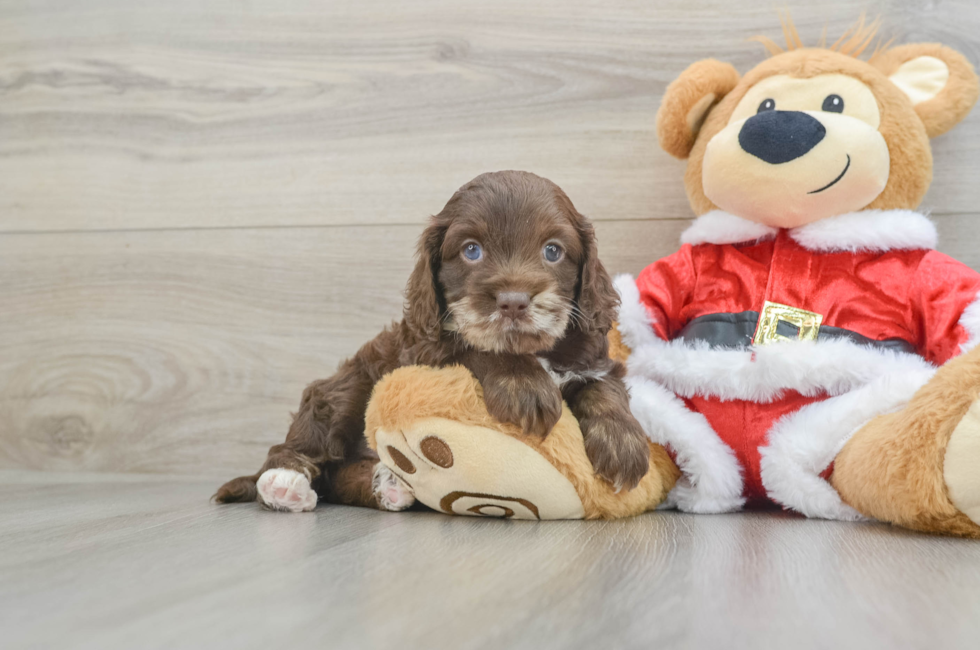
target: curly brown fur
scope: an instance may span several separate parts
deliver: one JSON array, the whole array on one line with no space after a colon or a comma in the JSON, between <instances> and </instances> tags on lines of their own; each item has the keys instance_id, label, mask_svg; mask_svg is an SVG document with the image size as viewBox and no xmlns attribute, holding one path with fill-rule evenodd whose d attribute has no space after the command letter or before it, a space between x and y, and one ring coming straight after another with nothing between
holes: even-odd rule
<instances>
[{"instance_id":1,"label":"curly brown fur","mask_svg":"<svg viewBox=\"0 0 980 650\"><path fill-rule=\"evenodd\" d=\"M274 446L258 475L233 479L214 495L219 502L255 499L255 492L246 486L269 468L287 468L306 473L323 500L377 507L369 493L370 475L365 469L368 451L364 435L364 416L372 388L388 372L407 365L443 366L457 364L467 367L482 384L489 413L500 421L519 425L527 433L545 436L560 418L562 397L581 423L589 455L598 473L617 487L633 488L646 472L649 460L641 429L629 411L621 364L609 359L607 337L618 302L610 278L598 258L594 230L557 185L528 172L506 171L484 174L463 186L431 221L419 240L417 263L408 281L403 320L390 326L341 365L336 375L307 386L284 443ZM501 306L501 294L525 296L522 308ZM480 245L482 256L476 261L462 254L472 244ZM548 259L544 246L556 245L561 253L557 260Z\"/></svg>"}]
</instances>

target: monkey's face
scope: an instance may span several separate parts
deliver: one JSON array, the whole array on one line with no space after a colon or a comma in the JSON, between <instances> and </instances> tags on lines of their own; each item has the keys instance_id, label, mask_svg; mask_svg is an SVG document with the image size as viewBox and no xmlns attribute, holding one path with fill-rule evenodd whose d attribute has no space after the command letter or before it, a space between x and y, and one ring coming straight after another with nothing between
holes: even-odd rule
<instances>
[{"instance_id":1,"label":"monkey's face","mask_svg":"<svg viewBox=\"0 0 980 650\"><path fill-rule=\"evenodd\" d=\"M790 228L867 207L885 188L889 177L890 159L888 145L879 130L881 114L873 91L858 79L844 74L824 74L806 78L780 74L765 78L750 88L738 103L725 127L710 139L703 155L702 181L705 195L718 207L743 218L775 227Z\"/></svg>"}]
</instances>

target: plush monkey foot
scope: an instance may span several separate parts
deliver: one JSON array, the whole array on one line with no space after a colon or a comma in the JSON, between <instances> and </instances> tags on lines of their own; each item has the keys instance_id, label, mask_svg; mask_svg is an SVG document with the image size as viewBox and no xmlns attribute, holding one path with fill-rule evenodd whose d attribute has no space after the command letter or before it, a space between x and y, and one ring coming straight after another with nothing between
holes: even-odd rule
<instances>
[{"instance_id":1,"label":"plush monkey foot","mask_svg":"<svg viewBox=\"0 0 980 650\"><path fill-rule=\"evenodd\" d=\"M901 411L879 416L858 430L836 457L831 481L845 502L866 516L921 531L980 539L980 347L943 365Z\"/></svg>"},{"instance_id":2,"label":"plush monkey foot","mask_svg":"<svg viewBox=\"0 0 980 650\"><path fill-rule=\"evenodd\" d=\"M976 524L980 525L980 399L973 402L966 414L953 431L946 449L944 460L944 479L953 505Z\"/></svg>"},{"instance_id":3,"label":"plush monkey foot","mask_svg":"<svg viewBox=\"0 0 980 650\"><path fill-rule=\"evenodd\" d=\"M518 426L502 423L489 415L479 382L462 366L438 369L411 365L392 372L376 385L366 413L366 436L380 458L374 477L374 489L381 509L404 509L415 499L431 508L447 514L532 520L624 517L655 509L673 486L679 472L662 447L650 443L650 469L633 490L617 492L611 484L597 477L586 451L580 427L567 407L547 437L524 434Z\"/></svg>"}]
</instances>

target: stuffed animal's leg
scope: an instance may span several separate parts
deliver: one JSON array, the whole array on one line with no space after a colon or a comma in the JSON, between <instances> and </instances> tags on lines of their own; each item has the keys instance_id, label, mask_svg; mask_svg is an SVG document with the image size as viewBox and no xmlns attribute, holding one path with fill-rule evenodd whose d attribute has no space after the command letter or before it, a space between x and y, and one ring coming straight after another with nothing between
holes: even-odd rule
<instances>
[{"instance_id":1,"label":"stuffed animal's leg","mask_svg":"<svg viewBox=\"0 0 980 650\"><path fill-rule=\"evenodd\" d=\"M980 398L980 347L952 360L939 369L931 381L920 389L905 408L898 412L877 417L855 433L835 459L832 483L844 501L865 515L916 530L980 539Z\"/></svg>"}]
</instances>

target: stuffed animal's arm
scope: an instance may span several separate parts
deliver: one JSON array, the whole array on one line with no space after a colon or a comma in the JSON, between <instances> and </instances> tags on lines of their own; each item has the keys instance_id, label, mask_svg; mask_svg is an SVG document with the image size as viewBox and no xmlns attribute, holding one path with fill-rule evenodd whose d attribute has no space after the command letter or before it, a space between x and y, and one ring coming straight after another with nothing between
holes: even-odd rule
<instances>
[{"instance_id":1,"label":"stuffed animal's arm","mask_svg":"<svg viewBox=\"0 0 980 650\"><path fill-rule=\"evenodd\" d=\"M917 324L919 329L917 347L922 355L930 362L940 365L975 345L980 339L980 274L964 264L941 253L930 251L919 264L915 274L913 300Z\"/></svg>"},{"instance_id":2,"label":"stuffed animal's arm","mask_svg":"<svg viewBox=\"0 0 980 650\"><path fill-rule=\"evenodd\" d=\"M619 320L619 330L629 339L631 330L652 327L657 337L663 340L670 340L686 324L682 321L681 312L693 297L697 281L697 270L691 245L685 245L675 253L661 259L645 268L634 281L626 276L627 283L622 285L623 277L617 279L617 287L620 291L622 303Z\"/></svg>"}]
</instances>

